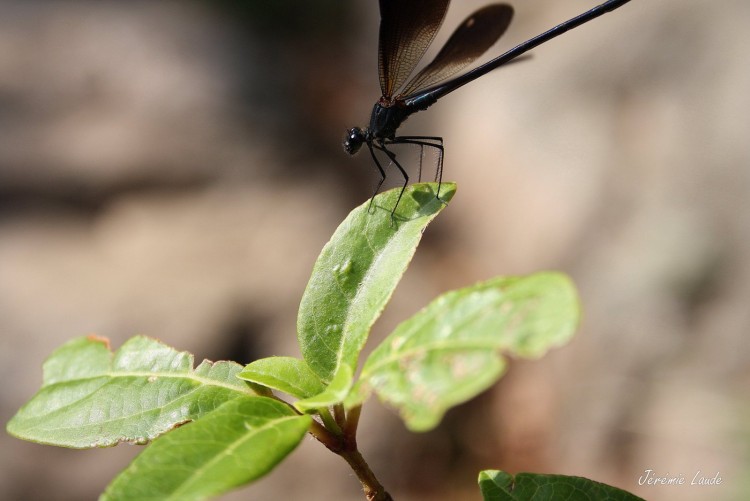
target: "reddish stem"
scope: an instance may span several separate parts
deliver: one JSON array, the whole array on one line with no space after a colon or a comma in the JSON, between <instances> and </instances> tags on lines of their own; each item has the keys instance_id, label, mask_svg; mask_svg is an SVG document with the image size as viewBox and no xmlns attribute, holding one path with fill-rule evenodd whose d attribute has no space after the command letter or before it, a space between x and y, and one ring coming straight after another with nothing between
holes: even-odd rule
<instances>
[{"instance_id":1,"label":"reddish stem","mask_svg":"<svg viewBox=\"0 0 750 501\"><path fill-rule=\"evenodd\" d=\"M327 448L344 459L354 471L361 483L367 500L372 501L393 501L391 497L377 479L367 463L357 448L356 435L360 414L361 406L356 406L344 415L343 407L334 408L334 417L343 431L335 433L314 419L311 427L310 433Z\"/></svg>"}]
</instances>

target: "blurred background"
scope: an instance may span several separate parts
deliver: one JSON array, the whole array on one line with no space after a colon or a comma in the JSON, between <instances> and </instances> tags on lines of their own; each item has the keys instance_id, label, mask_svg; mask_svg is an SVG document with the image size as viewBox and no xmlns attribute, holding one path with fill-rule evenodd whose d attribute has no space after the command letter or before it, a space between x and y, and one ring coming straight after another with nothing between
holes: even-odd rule
<instances>
[{"instance_id":1,"label":"blurred background","mask_svg":"<svg viewBox=\"0 0 750 501\"><path fill-rule=\"evenodd\" d=\"M748 500L750 349L750 70L748 62L750 3L745 0L636 1L533 51L532 59L485 76L411 118L402 133L445 136L445 179L459 182L452 205L428 228L416 257L372 335L367 350L441 292L495 276L556 269L570 274L579 287L585 316L574 342L538 361L514 361L505 379L480 397L450 412L436 431L409 434L394 413L373 400L365 406L359 440L366 459L397 500L477 500L476 472L486 468L580 475L618 486L652 500ZM41 362L64 341L90 332L109 337L116 348L134 334L147 334L202 358L247 361L271 355L299 355L295 334L296 309L318 252L350 209L368 199L378 177L367 152L351 159L340 148L345 128L365 125L379 92L376 59L378 12L376 1L84 1L0 0L0 380L0 418L4 424L41 384ZM0 498L10 500L92 500L141 448L127 445L104 450L72 451L23 442L0 433ZM309 438L267 478L221 499L363 499L358 483L345 463ZM528 0L517 2L514 24L489 55L498 53L594 5L594 0ZM721 475L719 486L638 486L647 468L662 476ZM464 17L487 2L465 0L451 5L437 48Z\"/></svg>"}]
</instances>

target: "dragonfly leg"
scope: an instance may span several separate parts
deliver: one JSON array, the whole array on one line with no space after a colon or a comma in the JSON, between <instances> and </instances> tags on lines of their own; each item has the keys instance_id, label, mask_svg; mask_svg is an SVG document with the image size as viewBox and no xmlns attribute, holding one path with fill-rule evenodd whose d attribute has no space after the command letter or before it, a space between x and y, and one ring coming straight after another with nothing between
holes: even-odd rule
<instances>
[{"instance_id":1,"label":"dragonfly leg","mask_svg":"<svg viewBox=\"0 0 750 501\"><path fill-rule=\"evenodd\" d=\"M424 145L420 143L420 157L419 161L418 178L418 182L421 182L422 168L424 156Z\"/></svg>"},{"instance_id":2,"label":"dragonfly leg","mask_svg":"<svg viewBox=\"0 0 750 501\"><path fill-rule=\"evenodd\" d=\"M391 212L391 225L393 226L395 219L395 211L398 206L409 181L409 177L404 169L396 159L396 155L386 147L385 143L382 143L378 146L374 146L384 152L389 158L392 164L393 164L398 168L404 179L404 183L402 187L396 202Z\"/></svg>"},{"instance_id":3,"label":"dragonfly leg","mask_svg":"<svg viewBox=\"0 0 750 501\"><path fill-rule=\"evenodd\" d=\"M386 178L385 171L377 158L374 152L372 144L368 144L369 151L376 165L381 177L372 195L368 209L368 213L371 214L372 207L375 197L379 191L382 185Z\"/></svg>"},{"instance_id":4,"label":"dragonfly leg","mask_svg":"<svg viewBox=\"0 0 750 501\"><path fill-rule=\"evenodd\" d=\"M443 138L436 136L400 136L393 139L389 144L414 144L419 145L421 149L419 174L421 179L421 170L424 147L431 147L436 149L438 153L438 161L434 181L438 182L438 188L436 194L436 198L439 198L440 189L442 181L443 166L444 158L444 151Z\"/></svg>"}]
</instances>

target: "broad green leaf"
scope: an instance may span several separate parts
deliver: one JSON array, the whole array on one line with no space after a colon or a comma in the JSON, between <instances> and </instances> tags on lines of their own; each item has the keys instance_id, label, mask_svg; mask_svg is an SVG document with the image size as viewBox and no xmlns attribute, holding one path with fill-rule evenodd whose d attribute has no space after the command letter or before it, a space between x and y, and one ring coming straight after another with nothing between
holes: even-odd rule
<instances>
[{"instance_id":1,"label":"broad green leaf","mask_svg":"<svg viewBox=\"0 0 750 501\"><path fill-rule=\"evenodd\" d=\"M236 363L204 361L193 370L193 356L186 352L179 352L153 339L139 336L132 338L113 354L106 339L94 337L85 337L72 340L55 351L45 363L42 387L7 425L8 432L16 437L31 441L74 448L106 447L122 442L145 443L176 426L199 417L229 400L245 395L255 395L250 386L236 378L242 367Z\"/></svg>"},{"instance_id":2,"label":"broad green leaf","mask_svg":"<svg viewBox=\"0 0 750 501\"><path fill-rule=\"evenodd\" d=\"M306 399L297 401L294 405L300 412L309 412L313 411L343 402L352 386L353 378L352 370L347 366L342 366L326 389L321 393Z\"/></svg>"},{"instance_id":3,"label":"broad green leaf","mask_svg":"<svg viewBox=\"0 0 750 501\"><path fill-rule=\"evenodd\" d=\"M255 361L249 364L238 374L238 378L281 391L297 398L307 398L322 393L326 388L315 373L311 371L306 361L291 357L270 357Z\"/></svg>"},{"instance_id":4,"label":"broad green leaf","mask_svg":"<svg viewBox=\"0 0 750 501\"><path fill-rule=\"evenodd\" d=\"M368 358L361 373L360 382L345 402L348 407L361 403L372 388L382 400L399 409L408 427L414 431L425 431L435 427L447 409L473 397L493 384L501 375L506 365L500 352L521 357L539 357L550 348L565 343L571 338L578 323L579 311L575 288L567 277L556 273L542 273L524 277L498 278L466 288L444 294L410 319L402 323Z\"/></svg>"},{"instance_id":5,"label":"broad green leaf","mask_svg":"<svg viewBox=\"0 0 750 501\"><path fill-rule=\"evenodd\" d=\"M284 403L265 397L241 397L228 402L201 418L161 437L150 445L122 472L114 479L100 499L104 501L195 501L209 498L262 477L281 461L299 444L311 423L311 417L298 415Z\"/></svg>"},{"instance_id":6,"label":"broad green leaf","mask_svg":"<svg viewBox=\"0 0 750 501\"><path fill-rule=\"evenodd\" d=\"M498 470L488 470L480 472L478 481L484 501L545 501L554 499L584 501L643 501L641 498L620 489L584 478L572 476L519 473L514 476Z\"/></svg>"},{"instance_id":7,"label":"broad green leaf","mask_svg":"<svg viewBox=\"0 0 750 501\"><path fill-rule=\"evenodd\" d=\"M437 183L422 183L407 187L398 206L394 221L391 217L391 210L396 204L400 188L383 193L375 197L371 212L369 201L352 211L322 250L302 299L298 316L298 336L304 359L315 373L327 384L344 364L354 372L358 357L372 325L380 314L409 263L426 226L455 194L455 184L445 182L440 187L440 200L435 197Z\"/></svg>"}]
</instances>

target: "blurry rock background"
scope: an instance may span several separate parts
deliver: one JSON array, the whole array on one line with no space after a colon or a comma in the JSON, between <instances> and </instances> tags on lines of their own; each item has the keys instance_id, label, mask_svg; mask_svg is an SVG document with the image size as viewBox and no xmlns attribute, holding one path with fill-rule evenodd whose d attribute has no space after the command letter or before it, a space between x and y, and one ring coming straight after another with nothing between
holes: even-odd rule
<instances>
[{"instance_id":1,"label":"blurry rock background","mask_svg":"<svg viewBox=\"0 0 750 501\"><path fill-rule=\"evenodd\" d=\"M575 342L539 361L513 363L502 383L448 415L436 431L420 435L408 434L393 413L374 401L365 407L360 439L365 456L396 499L479 499L475 474L482 468L574 474L617 485L653 500L747 499L750 296L750 70L748 60L750 5L746 0L634 2L534 51L532 59L482 78L409 120L404 133L444 135L447 149L444 178L459 182L458 196L427 232L413 264L373 334L369 349L398 323L441 292L496 275L559 269L572 275L580 289L585 318ZM148 334L203 358L246 362L271 354L296 355L296 309L318 251L351 207L366 200L377 178L367 154L349 159L339 146L345 128L365 124L378 93L376 57L377 2L83 1L0 0L0 417L4 424L40 385L42 360L71 337L92 333L110 337L115 347L136 333ZM0 438L0 498L11 500L92 500L140 448L126 445L107 450L71 451L25 443L2 434ZM308 439L266 479L223 499L361 499L358 484L343 461ZM516 2L516 21L492 53L496 54L595 4L584 0ZM646 468L663 475L721 474L721 486L638 486ZM484 1L454 2L436 45Z\"/></svg>"}]
</instances>

